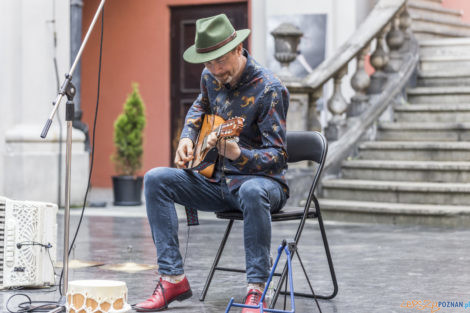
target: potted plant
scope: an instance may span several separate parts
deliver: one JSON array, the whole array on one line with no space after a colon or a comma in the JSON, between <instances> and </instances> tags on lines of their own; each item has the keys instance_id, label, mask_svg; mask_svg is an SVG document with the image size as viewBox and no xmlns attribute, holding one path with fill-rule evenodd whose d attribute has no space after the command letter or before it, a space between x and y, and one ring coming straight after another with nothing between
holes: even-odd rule
<instances>
[{"instance_id":1,"label":"potted plant","mask_svg":"<svg viewBox=\"0 0 470 313\"><path fill-rule=\"evenodd\" d=\"M116 149L115 153L110 157L114 163L117 175L112 177L114 198L114 205L124 205L122 206L140 205L141 201L143 178L142 176L137 176L137 172L141 169L142 164L143 146L143 131L146 122L145 113L145 107L143 101L139 92L137 83L132 85L133 91L128 97L124 105L123 112L116 119L114 125L114 142Z\"/></svg>"}]
</instances>

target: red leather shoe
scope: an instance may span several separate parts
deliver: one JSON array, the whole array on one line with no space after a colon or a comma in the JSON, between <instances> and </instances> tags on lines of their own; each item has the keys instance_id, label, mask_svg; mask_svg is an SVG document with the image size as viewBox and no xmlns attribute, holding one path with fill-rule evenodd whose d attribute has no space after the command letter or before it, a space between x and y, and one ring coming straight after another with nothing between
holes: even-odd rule
<instances>
[{"instance_id":1,"label":"red leather shoe","mask_svg":"<svg viewBox=\"0 0 470 313\"><path fill-rule=\"evenodd\" d=\"M246 305L258 306L261 298L262 294L263 293L258 290L254 289L250 289L246 297L245 302ZM259 313L260 311L259 309L245 308L242 311L242 313ZM263 308L267 308L266 304L263 300Z\"/></svg>"},{"instance_id":2,"label":"red leather shoe","mask_svg":"<svg viewBox=\"0 0 470 313\"><path fill-rule=\"evenodd\" d=\"M162 310L166 309L171 302L175 300L182 301L192 296L192 292L188 281L186 277L179 283L171 283L160 278L153 294L150 298L143 302L136 304L133 308L138 312L153 312Z\"/></svg>"}]
</instances>

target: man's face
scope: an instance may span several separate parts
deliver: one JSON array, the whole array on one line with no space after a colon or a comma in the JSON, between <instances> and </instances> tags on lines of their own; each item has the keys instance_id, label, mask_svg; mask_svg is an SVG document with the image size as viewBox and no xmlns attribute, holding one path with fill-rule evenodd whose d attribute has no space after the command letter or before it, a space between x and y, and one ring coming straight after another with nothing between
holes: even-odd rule
<instances>
[{"instance_id":1,"label":"man's face","mask_svg":"<svg viewBox=\"0 0 470 313\"><path fill-rule=\"evenodd\" d=\"M220 57L214 60L209 61L204 63L205 67L211 72L220 83L224 84L231 83L231 82L238 71L240 66L240 63L238 54L237 49L235 49Z\"/></svg>"}]
</instances>

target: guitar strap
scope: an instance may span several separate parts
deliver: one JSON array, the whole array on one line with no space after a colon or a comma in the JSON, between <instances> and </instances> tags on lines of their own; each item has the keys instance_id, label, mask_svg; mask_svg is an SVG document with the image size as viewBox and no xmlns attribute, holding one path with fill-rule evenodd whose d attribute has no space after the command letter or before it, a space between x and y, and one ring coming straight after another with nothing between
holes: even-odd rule
<instances>
[{"instance_id":1,"label":"guitar strap","mask_svg":"<svg viewBox=\"0 0 470 313\"><path fill-rule=\"evenodd\" d=\"M198 210L187 206L185 208L187 220L187 224L188 226L192 226L199 225L198 216Z\"/></svg>"}]
</instances>

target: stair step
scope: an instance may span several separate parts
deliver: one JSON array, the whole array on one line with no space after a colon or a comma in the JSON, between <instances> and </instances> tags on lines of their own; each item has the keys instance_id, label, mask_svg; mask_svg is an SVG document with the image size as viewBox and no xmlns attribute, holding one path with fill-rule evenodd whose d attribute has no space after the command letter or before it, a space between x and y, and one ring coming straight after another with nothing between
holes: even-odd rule
<instances>
[{"instance_id":1,"label":"stair step","mask_svg":"<svg viewBox=\"0 0 470 313\"><path fill-rule=\"evenodd\" d=\"M470 161L470 142L459 142L431 141L427 142L423 141L416 142L410 141L370 141L359 144L359 158L362 159L389 160L411 160L434 161Z\"/></svg>"},{"instance_id":2,"label":"stair step","mask_svg":"<svg viewBox=\"0 0 470 313\"><path fill-rule=\"evenodd\" d=\"M378 127L379 131L377 139L381 141L433 141L431 140L440 141L470 141L470 123L448 123L426 122L381 122Z\"/></svg>"},{"instance_id":3,"label":"stair step","mask_svg":"<svg viewBox=\"0 0 470 313\"><path fill-rule=\"evenodd\" d=\"M421 25L431 26L435 25L440 26L452 26L457 28L455 29L470 29L470 24L463 21L459 18L442 16L436 17L430 17L424 14L415 13L410 17L414 20L412 24Z\"/></svg>"},{"instance_id":4,"label":"stair step","mask_svg":"<svg viewBox=\"0 0 470 313\"><path fill-rule=\"evenodd\" d=\"M416 24L412 24L411 28L415 36L417 37L418 41L422 40L426 40L436 38L445 38L466 37L470 37L470 31L465 28L456 27L452 26L429 25L423 24L425 25Z\"/></svg>"},{"instance_id":5,"label":"stair step","mask_svg":"<svg viewBox=\"0 0 470 313\"><path fill-rule=\"evenodd\" d=\"M443 182L470 183L470 162L448 162L426 161L400 161L378 160L349 160L342 163L342 178L351 179L374 180L397 181L432 182Z\"/></svg>"},{"instance_id":6,"label":"stair step","mask_svg":"<svg viewBox=\"0 0 470 313\"><path fill-rule=\"evenodd\" d=\"M442 0L408 0L408 4L409 3L426 4L436 6L442 7Z\"/></svg>"},{"instance_id":7,"label":"stair step","mask_svg":"<svg viewBox=\"0 0 470 313\"><path fill-rule=\"evenodd\" d=\"M455 103L470 103L470 87L415 87L417 88L408 89L407 93L409 102L419 104L430 104L434 103L438 104Z\"/></svg>"},{"instance_id":8,"label":"stair step","mask_svg":"<svg viewBox=\"0 0 470 313\"><path fill-rule=\"evenodd\" d=\"M441 39L454 38L454 36L450 36L441 34L439 33L425 32L419 33L421 32L414 32L414 36L418 42L428 40Z\"/></svg>"},{"instance_id":9,"label":"stair step","mask_svg":"<svg viewBox=\"0 0 470 313\"><path fill-rule=\"evenodd\" d=\"M443 205L421 204L399 203L376 202L330 199L320 198L319 201L322 212L326 219L344 220L350 222L366 222L381 223L408 224L417 225L415 224L433 225L464 226L468 226L469 222L470 210L470 206L457 206Z\"/></svg>"},{"instance_id":10,"label":"stair step","mask_svg":"<svg viewBox=\"0 0 470 313\"><path fill-rule=\"evenodd\" d=\"M444 215L455 215L470 214L470 206L433 205L429 204L396 203L382 202L357 201L330 199L320 198L319 200L322 211L332 211L336 210L347 211L353 211L365 213L379 213L408 215L435 215L439 216Z\"/></svg>"},{"instance_id":11,"label":"stair step","mask_svg":"<svg viewBox=\"0 0 470 313\"><path fill-rule=\"evenodd\" d=\"M410 13L412 20L411 28L414 34L419 36L418 40L422 39L423 35L430 35L433 37L470 37L470 24L464 22L458 17L445 15L441 16L424 12L415 11ZM436 7L441 7L438 5L433 5Z\"/></svg>"},{"instance_id":12,"label":"stair step","mask_svg":"<svg viewBox=\"0 0 470 313\"><path fill-rule=\"evenodd\" d=\"M458 71L467 71L467 73L470 73L470 53L465 56L454 56L450 55L440 56L424 56L420 58L420 71L423 72L429 71L430 72L435 72Z\"/></svg>"},{"instance_id":13,"label":"stair step","mask_svg":"<svg viewBox=\"0 0 470 313\"><path fill-rule=\"evenodd\" d=\"M418 79L417 83L418 87L431 87L454 86L470 86L470 70L462 69L452 71L438 71L440 72L432 71L423 71L418 75Z\"/></svg>"},{"instance_id":14,"label":"stair step","mask_svg":"<svg viewBox=\"0 0 470 313\"><path fill-rule=\"evenodd\" d=\"M449 38L445 39L438 39L421 41L419 42L420 48L420 56L445 56L449 55L462 56L468 56L470 52L470 38Z\"/></svg>"},{"instance_id":15,"label":"stair step","mask_svg":"<svg viewBox=\"0 0 470 313\"><path fill-rule=\"evenodd\" d=\"M326 198L359 201L388 202L397 203L436 204L449 205L465 205L470 203L470 183L434 183L394 181L360 180L338 179L325 179L322 184L323 190L323 196Z\"/></svg>"},{"instance_id":16,"label":"stair step","mask_svg":"<svg viewBox=\"0 0 470 313\"><path fill-rule=\"evenodd\" d=\"M403 122L414 122L418 121L425 122L451 122L464 123L470 121L470 104L412 104L410 105L402 105L394 108L394 115L396 120Z\"/></svg>"},{"instance_id":17,"label":"stair step","mask_svg":"<svg viewBox=\"0 0 470 313\"><path fill-rule=\"evenodd\" d=\"M432 3L423 3L409 2L407 7L410 14L412 16L415 14L421 14L421 15L425 14L429 16L442 17L455 17L459 18L463 15L460 10L445 8L441 6L437 6Z\"/></svg>"}]
</instances>

